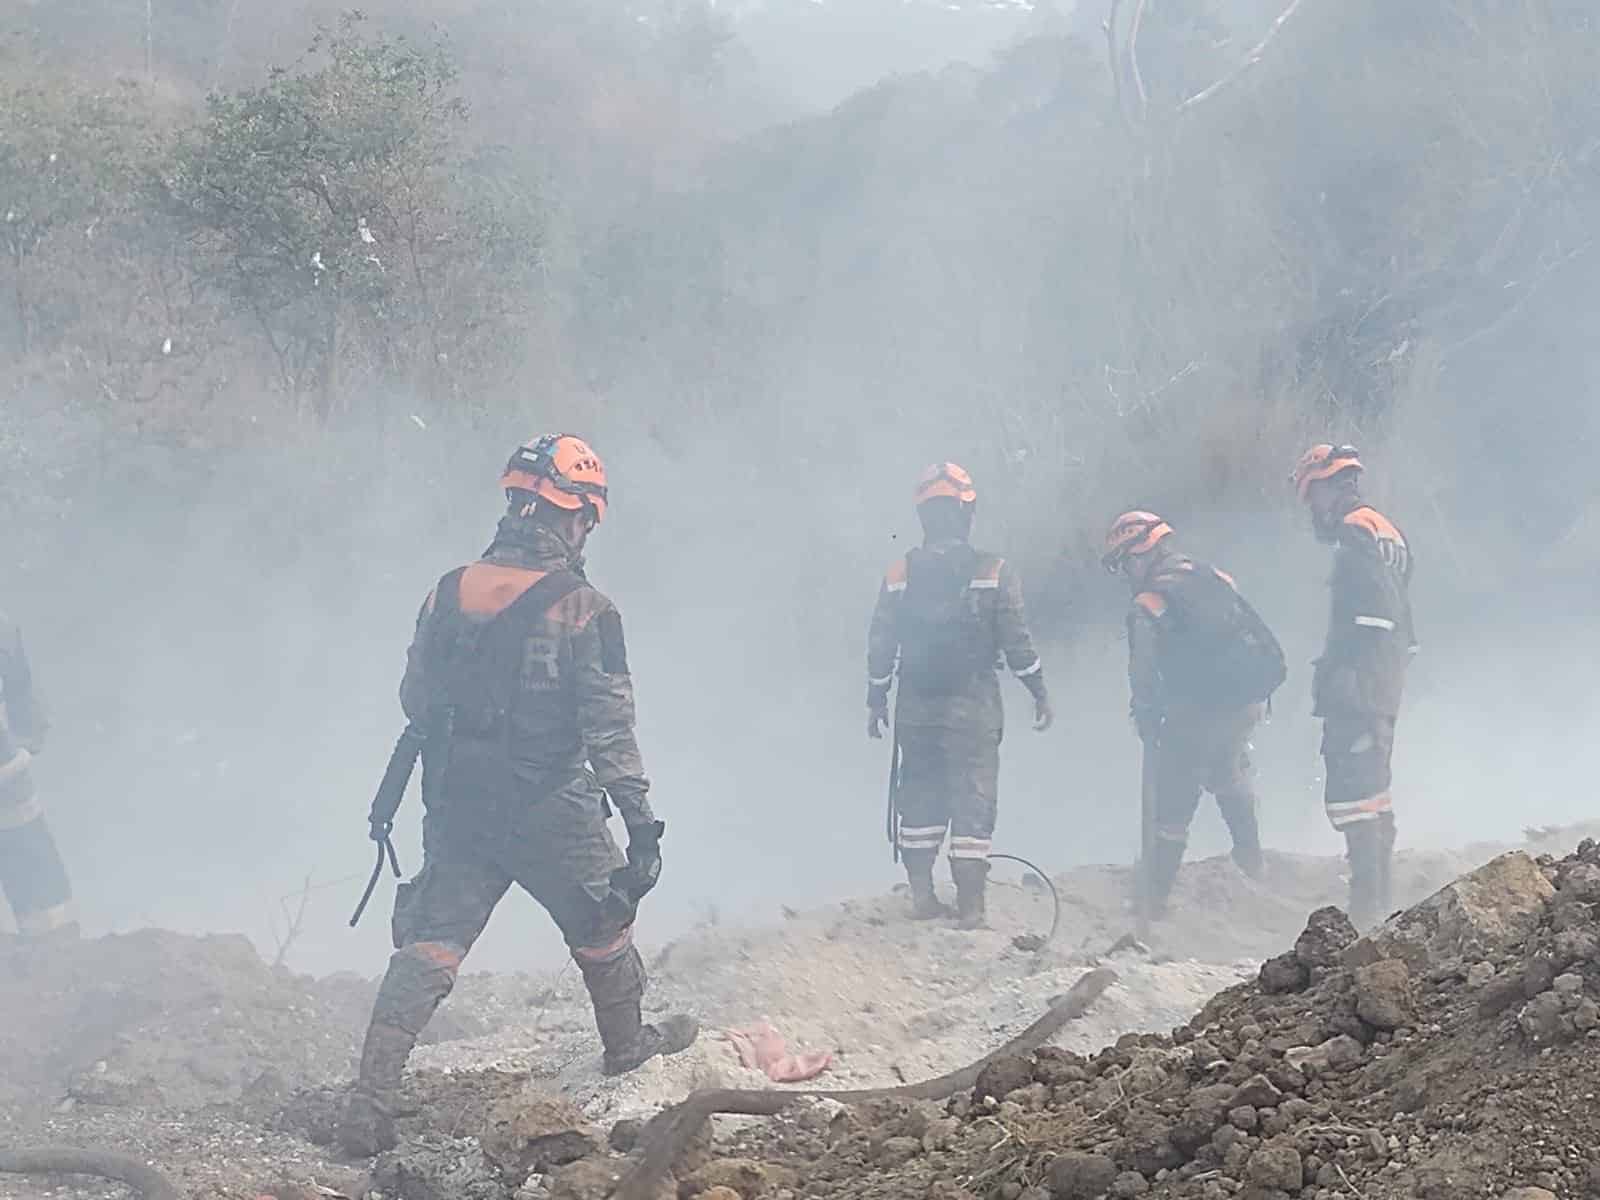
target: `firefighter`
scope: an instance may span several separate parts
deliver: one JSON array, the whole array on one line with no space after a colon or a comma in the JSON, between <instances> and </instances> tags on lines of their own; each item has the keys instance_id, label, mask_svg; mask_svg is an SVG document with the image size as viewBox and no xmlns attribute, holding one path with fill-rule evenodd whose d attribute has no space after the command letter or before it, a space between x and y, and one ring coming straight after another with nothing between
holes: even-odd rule
<instances>
[{"instance_id":1,"label":"firefighter","mask_svg":"<svg viewBox=\"0 0 1600 1200\"><path fill-rule=\"evenodd\" d=\"M608 1076L629 1072L652 1057L682 1052L698 1035L694 1019L675 1015L654 1026L640 1020L645 971L632 937L637 905L660 876L662 823L653 814L634 728L634 700L621 619L615 605L585 580L581 555L588 535L607 513L606 473L600 458L578 437L553 434L518 448L500 480L509 505L483 558L444 576L422 605L401 688L401 703L411 724L423 731L424 864L419 874L398 889L393 920L394 953L376 999L356 1086L341 1123L340 1142L352 1154L369 1155L394 1145L393 1108L406 1060L428 1019L453 987L461 963L511 883L520 886L546 909L561 931L590 994ZM628 829L627 858L621 857L605 823L614 805Z\"/></svg>"},{"instance_id":2,"label":"firefighter","mask_svg":"<svg viewBox=\"0 0 1600 1200\"><path fill-rule=\"evenodd\" d=\"M1003 558L973 549L969 539L977 499L972 480L962 467L946 461L927 468L916 487L915 501L925 543L891 565L881 586L868 637L868 736L880 739L889 720L888 695L897 678L892 831L909 880L914 916L922 920L949 914L934 891L932 868L948 830L951 872L956 887L958 924L968 930L984 925L986 880L997 809L999 750L1003 728L1003 706L995 667L1002 658L1034 698L1034 729L1047 730L1054 719L1040 661L1026 625L1020 579Z\"/></svg>"},{"instance_id":3,"label":"firefighter","mask_svg":"<svg viewBox=\"0 0 1600 1200\"><path fill-rule=\"evenodd\" d=\"M1300 500L1308 506L1318 539L1335 547L1329 631L1323 652L1316 662L1313 682L1314 714L1323 720L1322 754L1325 762L1325 808L1332 826L1345 836L1350 873L1349 917L1358 928L1370 928L1392 911L1391 874L1395 829L1390 788L1393 742L1407 665L1417 649L1408 590L1415 562L1406 538L1390 520L1360 498L1358 485L1363 466L1355 447L1320 444L1305 452L1291 476Z\"/></svg>"},{"instance_id":4,"label":"firefighter","mask_svg":"<svg viewBox=\"0 0 1600 1200\"><path fill-rule=\"evenodd\" d=\"M0 883L20 933L27 938L54 935L75 936L78 930L70 883L37 795L31 769L31 757L39 752L49 725L34 682L18 627L0 614Z\"/></svg>"},{"instance_id":5,"label":"firefighter","mask_svg":"<svg viewBox=\"0 0 1600 1200\"><path fill-rule=\"evenodd\" d=\"M1285 677L1282 652L1274 636L1224 572L1181 554L1171 525L1156 513L1132 510L1116 518L1106 536L1102 566L1126 580L1134 596L1127 617L1132 720L1144 745L1141 867L1136 909L1144 922L1162 915L1181 864L1202 789L1211 792L1232 836L1232 859L1247 876L1260 880L1264 869L1249 751L1251 734L1263 715L1266 700Z\"/></svg>"}]
</instances>

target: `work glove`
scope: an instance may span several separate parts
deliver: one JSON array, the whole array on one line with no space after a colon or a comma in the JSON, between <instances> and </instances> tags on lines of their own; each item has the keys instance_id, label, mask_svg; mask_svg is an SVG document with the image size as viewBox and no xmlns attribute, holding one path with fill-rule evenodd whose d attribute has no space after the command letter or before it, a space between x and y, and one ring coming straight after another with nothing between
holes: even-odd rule
<instances>
[{"instance_id":1,"label":"work glove","mask_svg":"<svg viewBox=\"0 0 1600 1200\"><path fill-rule=\"evenodd\" d=\"M659 880L662 864L659 843L665 827L663 821L628 826L627 864L612 871L611 880L612 887L629 897L636 903L653 890Z\"/></svg>"},{"instance_id":2,"label":"work glove","mask_svg":"<svg viewBox=\"0 0 1600 1200\"><path fill-rule=\"evenodd\" d=\"M1034 698L1035 712L1033 727L1035 731L1044 732L1052 726L1055 718L1053 707L1047 694L1040 694Z\"/></svg>"},{"instance_id":3,"label":"work glove","mask_svg":"<svg viewBox=\"0 0 1600 1200\"><path fill-rule=\"evenodd\" d=\"M870 739L878 740L882 739L889 719L887 708L875 708L868 709L867 734Z\"/></svg>"},{"instance_id":4,"label":"work glove","mask_svg":"<svg viewBox=\"0 0 1600 1200\"><path fill-rule=\"evenodd\" d=\"M389 841L393 828L393 822L376 816L369 816L369 839L381 845Z\"/></svg>"}]
</instances>

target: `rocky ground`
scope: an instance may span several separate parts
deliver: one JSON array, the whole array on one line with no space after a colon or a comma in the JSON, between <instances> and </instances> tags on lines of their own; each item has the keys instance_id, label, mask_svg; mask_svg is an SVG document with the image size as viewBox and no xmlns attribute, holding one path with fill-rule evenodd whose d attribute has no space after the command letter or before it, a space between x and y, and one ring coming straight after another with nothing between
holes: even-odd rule
<instances>
[{"instance_id":1,"label":"rocky ground","mask_svg":"<svg viewBox=\"0 0 1600 1200\"><path fill-rule=\"evenodd\" d=\"M193 938L155 931L47 948L0 942L0 1147L48 1142L121 1149L166 1167L194 1197L354 1195L372 1190L419 1200L602 1196L630 1160L609 1152L607 1130L625 1147L636 1122L701 1086L766 1086L716 1031L767 1018L799 1048L832 1051L835 1065L817 1083L833 1089L890 1086L932 1077L977 1059L1029 1023L1090 964L1106 961L1121 977L1093 1010L1012 1075L1019 1086L938 1106L808 1107L783 1120L717 1119L710 1162L678 1166L684 1194L732 1183L736 1194L1022 1197L1144 1194L1195 1195L1478 1196L1497 1192L1437 1180L1469 1173L1490 1184L1552 1184L1557 1195L1585 1195L1587 1160L1542 1125L1559 1112L1571 1146L1593 1142L1572 1120L1594 1004L1584 993L1588 910L1543 900L1518 926L1552 965L1548 981L1508 937L1443 955L1429 938L1349 967L1328 948L1267 965L1269 992L1256 979L1262 959L1294 943L1311 911L1343 895L1338 861L1274 855L1265 884L1247 881L1223 859L1191 865L1149 948L1107 952L1126 930L1126 870L1091 868L1060 876L1061 934L1042 953L1017 948L1016 936L1048 930L1053 910L1045 887L1019 869L997 868L992 930L975 935L903 920L904 898L888 896L795 915L772 929L707 928L651 952L651 1005L700 1014L709 1032L692 1052L615 1082L599 1077L597 1047L577 976L466 976L415 1061L403 1147L374 1164L338 1162L326 1144L372 996L372 983L347 976L314 981L262 963L243 939ZM1457 855L1406 855L1398 875L1405 901L1419 900L1488 854L1480 847ZM0 1177L0 1197L119 1195L115 1185ZM1407 1007L1400 1024L1376 1025L1360 998L1387 981ZM1501 1152L1474 1135L1491 1117L1532 1127ZM1531 874L1569 896L1584 872L1552 859ZM1221 1118L1196 1142L1194 1104ZM1349 940L1324 916L1321 947ZM1289 1189L1289 1150L1302 1174ZM1069 1179L1078 1155L1088 1183Z\"/></svg>"}]
</instances>

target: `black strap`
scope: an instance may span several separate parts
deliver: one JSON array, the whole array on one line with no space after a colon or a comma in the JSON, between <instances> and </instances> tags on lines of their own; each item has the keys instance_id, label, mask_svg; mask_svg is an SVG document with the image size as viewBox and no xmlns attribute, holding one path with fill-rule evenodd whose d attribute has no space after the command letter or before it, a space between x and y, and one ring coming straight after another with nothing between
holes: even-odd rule
<instances>
[{"instance_id":1,"label":"black strap","mask_svg":"<svg viewBox=\"0 0 1600 1200\"><path fill-rule=\"evenodd\" d=\"M375 891L386 864L390 866L396 879L402 877L394 848L390 839L387 835L378 844L376 863L367 885L349 922L349 927L354 928L358 925Z\"/></svg>"},{"instance_id":2,"label":"black strap","mask_svg":"<svg viewBox=\"0 0 1600 1200\"><path fill-rule=\"evenodd\" d=\"M547 573L527 589L512 603L492 618L486 625L505 623L520 617L540 615L586 583L585 579L574 571L562 569ZM442 577L436 591L435 612L442 612L453 620L462 616L460 594L461 579L468 567L461 567Z\"/></svg>"}]
</instances>

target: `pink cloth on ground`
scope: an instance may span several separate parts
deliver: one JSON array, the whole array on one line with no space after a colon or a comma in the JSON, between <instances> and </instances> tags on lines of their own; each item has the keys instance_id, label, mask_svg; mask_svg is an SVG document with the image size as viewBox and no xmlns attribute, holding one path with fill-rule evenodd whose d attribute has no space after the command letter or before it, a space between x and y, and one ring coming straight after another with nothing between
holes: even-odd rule
<instances>
[{"instance_id":1,"label":"pink cloth on ground","mask_svg":"<svg viewBox=\"0 0 1600 1200\"><path fill-rule=\"evenodd\" d=\"M735 1047L743 1066L763 1071L773 1082L798 1082L814 1078L828 1068L832 1061L832 1052L791 1053L782 1034L767 1020L749 1026L728 1030L726 1035Z\"/></svg>"}]
</instances>

